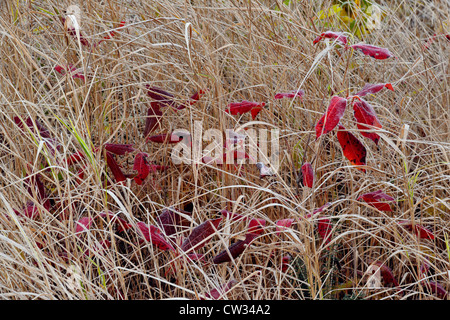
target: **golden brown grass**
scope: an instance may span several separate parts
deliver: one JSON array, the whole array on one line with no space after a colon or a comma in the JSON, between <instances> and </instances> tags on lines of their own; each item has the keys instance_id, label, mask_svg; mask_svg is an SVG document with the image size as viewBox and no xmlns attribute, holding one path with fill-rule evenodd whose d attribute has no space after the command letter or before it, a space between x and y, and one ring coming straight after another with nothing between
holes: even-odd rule
<instances>
[{"instance_id":1,"label":"golden brown grass","mask_svg":"<svg viewBox=\"0 0 450 320\"><path fill-rule=\"evenodd\" d=\"M4 299L151 299L183 298L196 299L234 279L237 284L222 298L235 299L438 299L424 287L424 280L438 281L449 291L450 169L449 44L442 36L427 51L421 47L427 38L443 29L449 18L448 1L384 1L387 11L380 29L364 36L363 42L388 48L398 59L378 61L350 51L332 50L315 60L325 47L323 43L312 46L313 39L324 30L346 31L340 26L326 28L313 21L319 10L331 7L332 1L291 1L288 6L279 1L85 1L80 4L82 33L91 41L98 41L123 20L127 23L115 36L91 51L66 35L54 9L63 15L70 1L38 0L25 2L8 1L0 6L0 172L0 297ZM251 120L249 116L231 116L223 112L228 103L242 100L265 101L268 106L256 119L281 128L280 167L277 176L261 179L255 165L243 165L237 172L234 168L171 164L169 147L144 142L142 132L150 99L146 94L145 84L165 88L183 101L201 87L209 90L198 103L178 113L166 110L160 127L154 134L181 128L191 130L195 121L203 121L203 128L232 129ZM133 231L117 236L111 224L96 226L80 236L74 234L77 219L109 210L134 224L139 220L154 224L156 216L167 207L182 209L192 205L191 225L179 237L206 220L219 216L221 208L267 221L266 232L252 243L241 256L231 263L203 265L152 247L151 243L139 244ZM370 140L363 140L368 152L366 174L349 165L332 133L316 142L313 128L333 94L345 96L369 83L391 82L396 92L384 91L368 99L374 106L383 125L382 136L378 149ZM130 143L149 154L153 163L171 165L168 171L154 175L143 187L130 180L124 185L113 183L105 188L106 177L112 177L100 150L84 161L85 175L80 184L64 159L84 144L90 149L108 143ZM37 200L39 219L20 219L13 213L38 196L28 194L24 177L39 174L54 204L48 211ZM201 250L210 259L245 234L246 224L223 221L210 243ZM12 120L16 117L38 119L62 145L54 155L32 132L23 133ZM386 286L376 289L366 288L367 268L374 259L390 267L402 291ZM326 246L316 232L318 216L306 220L304 215L328 202L332 204L322 215L332 216L333 240ZM360 194L381 189L398 200L392 212L382 212L356 199ZM313 189L298 187L295 181L301 162L312 160L317 179ZM426 226L436 235L434 240L420 239L396 224L403 219ZM56 73L54 66L73 64L86 76L86 82ZM300 88L306 91L303 101L273 100L275 93ZM289 217L296 220L290 232L275 234L275 221ZM88 257L83 253L108 238L112 248ZM117 158L128 173L132 173L133 154ZM357 128L348 109L343 121L347 128ZM287 254L292 258L285 273L280 270L281 258ZM426 260L432 266L424 279L419 269Z\"/></svg>"}]
</instances>

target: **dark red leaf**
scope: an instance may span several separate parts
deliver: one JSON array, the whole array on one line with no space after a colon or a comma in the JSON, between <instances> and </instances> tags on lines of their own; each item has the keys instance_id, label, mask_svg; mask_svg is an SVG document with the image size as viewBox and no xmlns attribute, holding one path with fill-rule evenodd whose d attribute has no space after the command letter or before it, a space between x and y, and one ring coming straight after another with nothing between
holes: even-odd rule
<instances>
[{"instance_id":1,"label":"dark red leaf","mask_svg":"<svg viewBox=\"0 0 450 320\"><path fill-rule=\"evenodd\" d=\"M241 254L243 253L246 248L250 243L257 235L256 235L252 233L248 233L245 240L240 240L229 246L228 249L221 252L216 256L215 256L213 260L214 264L219 264L231 261L231 259L235 259L236 258Z\"/></svg>"},{"instance_id":2,"label":"dark red leaf","mask_svg":"<svg viewBox=\"0 0 450 320\"><path fill-rule=\"evenodd\" d=\"M223 285L218 289L214 289L204 295L207 297L207 298L216 300L225 295L237 282L236 280L230 280L229 282Z\"/></svg>"},{"instance_id":3,"label":"dark red leaf","mask_svg":"<svg viewBox=\"0 0 450 320\"><path fill-rule=\"evenodd\" d=\"M380 190L373 192L364 194L358 197L357 201L358 200L362 199L363 200L367 203L381 211L392 211L391 207L390 206L386 201L394 201L395 199L388 195L382 192L382 190ZM379 200L384 200L383 202Z\"/></svg>"},{"instance_id":4,"label":"dark red leaf","mask_svg":"<svg viewBox=\"0 0 450 320\"><path fill-rule=\"evenodd\" d=\"M146 241L150 242L154 245L161 250L165 251L168 250L175 251L175 249L166 241L158 228L152 225L148 225L143 222L138 222L137 225L142 235L145 239Z\"/></svg>"},{"instance_id":5,"label":"dark red leaf","mask_svg":"<svg viewBox=\"0 0 450 320\"><path fill-rule=\"evenodd\" d=\"M110 223L115 223L117 226L117 232L122 232L132 228L132 225L127 223L126 220L123 219L116 215L115 216L112 212L106 211L108 212L101 212L99 215L99 216L107 221L108 219L112 222Z\"/></svg>"},{"instance_id":6,"label":"dark red leaf","mask_svg":"<svg viewBox=\"0 0 450 320\"><path fill-rule=\"evenodd\" d=\"M276 224L276 228L277 234L281 231L282 231L286 228L292 227L291 226L295 220L291 218L292 219L282 219L277 221Z\"/></svg>"},{"instance_id":7,"label":"dark red leaf","mask_svg":"<svg viewBox=\"0 0 450 320\"><path fill-rule=\"evenodd\" d=\"M156 135L148 137L146 141L150 141L158 143L171 143L171 144L180 142L180 141L184 138L175 134L159 134L161 135Z\"/></svg>"},{"instance_id":8,"label":"dark red leaf","mask_svg":"<svg viewBox=\"0 0 450 320\"><path fill-rule=\"evenodd\" d=\"M148 89L147 93L151 98L159 102L160 107L166 107L168 106L176 109L181 106L175 102L175 96L172 94L160 88L156 87L151 87L148 85L146 85L147 91Z\"/></svg>"},{"instance_id":9,"label":"dark red leaf","mask_svg":"<svg viewBox=\"0 0 450 320\"><path fill-rule=\"evenodd\" d=\"M37 119L33 124L33 120L29 117L25 120L24 121L25 123L30 130L31 132L35 133L35 127L36 127L39 134L42 138L50 139L51 137L50 133L47 128L43 125ZM20 117L14 117L14 120L17 126L21 129L23 129L23 123Z\"/></svg>"},{"instance_id":10,"label":"dark red leaf","mask_svg":"<svg viewBox=\"0 0 450 320\"><path fill-rule=\"evenodd\" d=\"M344 33L340 32L338 32L326 31L316 38L313 42L313 44L315 44L319 42L323 39L326 38L330 39L334 39L340 42L345 45L347 45L348 41L348 40Z\"/></svg>"},{"instance_id":11,"label":"dark red leaf","mask_svg":"<svg viewBox=\"0 0 450 320\"><path fill-rule=\"evenodd\" d=\"M73 78L78 78L84 81L85 81L85 79L84 75L79 72L77 72L77 68L71 64L69 64L68 67L65 68L59 65L55 66L55 68L54 69L59 73L63 75L66 74L66 70L69 70L70 73Z\"/></svg>"},{"instance_id":12,"label":"dark red leaf","mask_svg":"<svg viewBox=\"0 0 450 320\"><path fill-rule=\"evenodd\" d=\"M188 226L190 223L186 218L181 215L182 214L189 216L191 216L191 213L183 210L176 210L172 208L164 209L160 215L156 219L159 226L162 227L166 235L167 236L171 236L177 233L177 227L182 226Z\"/></svg>"},{"instance_id":13,"label":"dark red leaf","mask_svg":"<svg viewBox=\"0 0 450 320\"><path fill-rule=\"evenodd\" d=\"M78 151L67 157L66 162L68 166L74 165L80 161L85 158L85 157L84 153Z\"/></svg>"},{"instance_id":14,"label":"dark red leaf","mask_svg":"<svg viewBox=\"0 0 450 320\"><path fill-rule=\"evenodd\" d=\"M331 239L331 235L332 227L331 220L327 218L322 218L318 220L318 231L319 235L323 238L325 244L327 244L329 243Z\"/></svg>"},{"instance_id":15,"label":"dark red leaf","mask_svg":"<svg viewBox=\"0 0 450 320\"><path fill-rule=\"evenodd\" d=\"M420 238L424 239L428 239L432 240L436 238L435 237L433 233L429 230L423 226L415 223L414 226L414 231L416 235ZM411 222L409 221L400 221L399 224L409 231L411 232L413 231L413 227Z\"/></svg>"},{"instance_id":16,"label":"dark red leaf","mask_svg":"<svg viewBox=\"0 0 450 320\"><path fill-rule=\"evenodd\" d=\"M135 181L138 185L142 185L143 182L149 174L150 172L150 167L146 159L148 155L145 153L141 152L136 155L133 167L133 170L137 170L138 174L134 179Z\"/></svg>"},{"instance_id":17,"label":"dark red leaf","mask_svg":"<svg viewBox=\"0 0 450 320\"><path fill-rule=\"evenodd\" d=\"M314 172L311 164L307 162L303 164L301 170L302 170L303 184L310 188L314 187L313 186L314 180Z\"/></svg>"},{"instance_id":18,"label":"dark red leaf","mask_svg":"<svg viewBox=\"0 0 450 320\"><path fill-rule=\"evenodd\" d=\"M424 286L433 294L437 295L440 298L445 300L446 299L447 299L448 292L447 291L440 283L432 281L427 281Z\"/></svg>"},{"instance_id":19,"label":"dark red leaf","mask_svg":"<svg viewBox=\"0 0 450 320\"><path fill-rule=\"evenodd\" d=\"M277 93L274 98L275 99L289 98L293 98L297 97L301 99L302 99L303 96L305 92L301 89L300 88L297 92L296 90L290 92L284 93Z\"/></svg>"},{"instance_id":20,"label":"dark red leaf","mask_svg":"<svg viewBox=\"0 0 450 320\"><path fill-rule=\"evenodd\" d=\"M109 153L111 152L106 152L107 164L114 176L117 182L121 182L126 180L126 176L125 176L117 162L115 160L113 154Z\"/></svg>"},{"instance_id":21,"label":"dark red leaf","mask_svg":"<svg viewBox=\"0 0 450 320\"><path fill-rule=\"evenodd\" d=\"M204 246L210 240L209 237L214 234L218 227L222 219L220 218L215 219L206 221L195 228L193 230L189 236L185 239L180 248L184 251L186 251L192 248L196 250Z\"/></svg>"},{"instance_id":22,"label":"dark red leaf","mask_svg":"<svg viewBox=\"0 0 450 320\"><path fill-rule=\"evenodd\" d=\"M256 235L260 235L264 230L264 228L266 224L266 220L258 218L252 218L249 223L247 232Z\"/></svg>"},{"instance_id":23,"label":"dark red leaf","mask_svg":"<svg viewBox=\"0 0 450 320\"><path fill-rule=\"evenodd\" d=\"M83 217L76 222L76 228L75 233L77 234L89 229L94 220L93 218L89 217Z\"/></svg>"},{"instance_id":24,"label":"dark red leaf","mask_svg":"<svg viewBox=\"0 0 450 320\"><path fill-rule=\"evenodd\" d=\"M36 174L28 177L24 179L25 184L29 187L27 188L29 195L33 197L34 195L35 194L39 203L47 210L49 210L51 206L51 204L43 183L42 183L40 174Z\"/></svg>"},{"instance_id":25,"label":"dark red leaf","mask_svg":"<svg viewBox=\"0 0 450 320\"><path fill-rule=\"evenodd\" d=\"M394 89L391 83L367 84L363 87L363 89L355 94L357 96L362 97L368 94L372 94L376 93L380 91L384 88L394 91Z\"/></svg>"},{"instance_id":26,"label":"dark red leaf","mask_svg":"<svg viewBox=\"0 0 450 320\"><path fill-rule=\"evenodd\" d=\"M109 144L109 143L104 145L105 149L110 152L117 155L123 155L127 153L135 151L132 144Z\"/></svg>"},{"instance_id":27,"label":"dark red leaf","mask_svg":"<svg viewBox=\"0 0 450 320\"><path fill-rule=\"evenodd\" d=\"M354 115L357 121L357 125L358 129L363 130L373 130L373 128L368 127L364 125L372 126L378 128L382 128L382 126L378 119L374 109L370 104L365 101L366 100L360 99L362 100L356 100L353 105ZM377 133L373 132L369 132L361 131L362 135L374 141L378 145L380 137Z\"/></svg>"},{"instance_id":28,"label":"dark red leaf","mask_svg":"<svg viewBox=\"0 0 450 320\"><path fill-rule=\"evenodd\" d=\"M339 125L339 129L337 133L337 137L343 151L344 156L354 165L366 165L366 149L362 143L351 133L345 130L345 128L341 125ZM363 168L357 168L363 172L367 171Z\"/></svg>"},{"instance_id":29,"label":"dark red leaf","mask_svg":"<svg viewBox=\"0 0 450 320\"><path fill-rule=\"evenodd\" d=\"M317 140L322 134L326 134L331 131L337 126L343 115L346 108L347 103L347 99L336 96L333 96L327 109L327 110L319 120L315 127L316 135Z\"/></svg>"},{"instance_id":30,"label":"dark red leaf","mask_svg":"<svg viewBox=\"0 0 450 320\"><path fill-rule=\"evenodd\" d=\"M383 48L375 46L362 43L352 45L351 48L360 51L364 54L369 56L373 58L381 60L389 58L394 56L389 52L388 48Z\"/></svg>"},{"instance_id":31,"label":"dark red leaf","mask_svg":"<svg viewBox=\"0 0 450 320\"><path fill-rule=\"evenodd\" d=\"M241 115L245 113L250 112L253 120L255 119L258 114L262 109L265 105L265 103L263 102L253 102L244 100L244 101L237 103L230 103L225 111L226 112L231 114L232 115L236 115L240 114Z\"/></svg>"},{"instance_id":32,"label":"dark red leaf","mask_svg":"<svg viewBox=\"0 0 450 320\"><path fill-rule=\"evenodd\" d=\"M289 266L289 263L292 259L293 258L289 255L286 255L282 257L281 271L285 273Z\"/></svg>"},{"instance_id":33,"label":"dark red leaf","mask_svg":"<svg viewBox=\"0 0 450 320\"><path fill-rule=\"evenodd\" d=\"M160 109L160 106L158 102L152 102L151 101L150 106L147 112L146 122L145 124L144 133L144 137L145 137L156 128L156 126L160 121L160 119L163 115Z\"/></svg>"}]
</instances>

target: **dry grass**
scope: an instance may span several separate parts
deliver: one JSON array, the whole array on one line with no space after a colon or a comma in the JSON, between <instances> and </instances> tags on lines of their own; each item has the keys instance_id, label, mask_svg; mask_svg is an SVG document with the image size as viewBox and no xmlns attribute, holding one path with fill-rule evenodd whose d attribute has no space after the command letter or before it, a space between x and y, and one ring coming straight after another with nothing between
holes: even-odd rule
<instances>
[{"instance_id":1,"label":"dry grass","mask_svg":"<svg viewBox=\"0 0 450 320\"><path fill-rule=\"evenodd\" d=\"M332 50L316 61L325 44L311 45L314 38L325 29L342 30L341 26L324 27L312 22L319 10L329 8L332 1L291 1L289 6L276 1L131 1L112 0L83 2L80 22L83 34L91 41L98 41L122 20L127 22L115 37L90 51L66 35L54 9L62 14L72 1L37 0L33 1L8 1L0 5L0 172L0 297L6 299L131 299L202 298L206 293L233 279L237 284L223 297L230 299L438 299L424 285L426 280L439 282L449 291L450 171L449 44L442 36L425 51L421 44L442 27L442 23L449 19L449 1L385 1L387 12L380 29L364 36L364 42L387 48L399 59L378 61L350 51ZM145 84L165 88L182 101L202 87L209 90L198 103L176 113L167 108L155 134L180 128L191 130L195 121L203 121L203 128L231 129L249 121L249 115L231 116L223 112L228 103L242 100L265 101L268 106L256 119L281 128L280 167L277 176L261 179L255 164L235 168L171 164L169 147L144 142L142 133L150 98L146 95ZM167 207L192 210L191 225L177 235L179 239L195 226L219 215L221 209L267 220L267 229L235 261L219 265L188 262L185 255L159 251L150 243L138 244L136 232L116 233L112 224L100 223L81 235L75 235L76 220L109 210L133 224L140 220L154 224L156 216ZM368 83L391 82L396 92L385 91L368 98L374 106L384 127L378 148L368 139L363 140L368 152L366 174L353 168L344 157L333 133L315 142L313 127L333 94L347 95ZM171 165L168 171L154 175L143 187L130 180L124 185L114 183L101 150L84 161L85 173L81 183L75 178L80 165L69 168L63 159L86 144L88 150L106 143L129 143L150 154L151 162ZM201 251L209 259L244 235L246 224L224 221L210 242ZM379 289L367 289L365 272L374 259L387 264L399 282L401 291L383 284ZM22 132L14 122L14 117L38 119L62 145L55 154L30 131ZM356 199L360 194L381 189L397 199L393 212L382 212ZM298 187L295 178L302 160L312 161L317 178L313 189ZM46 210L36 193L28 193L25 177L39 174L51 199L51 207ZM435 235L435 240L421 239L397 225L398 220L410 220L428 227ZM317 219L325 215L333 218L333 240L325 246L317 233ZM56 73L54 66L73 64L86 76L86 82ZM33 220L16 217L14 210L21 211L28 201L36 203L40 217ZM300 88L306 91L304 100L273 100L275 93ZM291 232L275 234L275 221L286 218L296 219ZM304 215L330 201L331 206L321 215L306 220ZM131 175L133 153L116 158ZM112 243L110 249L85 255L106 238ZM292 258L285 273L280 270L281 258L287 254ZM356 128L348 109L343 121L347 128ZM425 260L432 266L425 276L419 273Z\"/></svg>"}]
</instances>

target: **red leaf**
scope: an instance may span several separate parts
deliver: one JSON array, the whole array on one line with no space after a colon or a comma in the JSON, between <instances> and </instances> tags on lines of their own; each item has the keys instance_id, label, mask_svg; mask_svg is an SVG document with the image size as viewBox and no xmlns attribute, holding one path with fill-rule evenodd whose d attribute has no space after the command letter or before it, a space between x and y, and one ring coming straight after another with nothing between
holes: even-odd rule
<instances>
[{"instance_id":1,"label":"red leaf","mask_svg":"<svg viewBox=\"0 0 450 320\"><path fill-rule=\"evenodd\" d=\"M75 223L77 224L76 227L75 233L77 234L89 229L94 220L93 218L89 217L84 217L80 219Z\"/></svg>"},{"instance_id":2,"label":"red leaf","mask_svg":"<svg viewBox=\"0 0 450 320\"><path fill-rule=\"evenodd\" d=\"M220 222L221 222L222 218L218 218L213 220L208 220L198 226L194 228L190 235L185 239L181 247L182 251L186 251L192 248L198 249L204 246L210 239L207 240L207 238L214 234L217 229Z\"/></svg>"},{"instance_id":3,"label":"red leaf","mask_svg":"<svg viewBox=\"0 0 450 320\"><path fill-rule=\"evenodd\" d=\"M133 171L134 170L138 171L138 175L134 178L135 182L139 185L142 185L143 181L149 175L150 171L150 167L147 162L146 157L149 156L145 153L141 152L136 155L133 167Z\"/></svg>"},{"instance_id":4,"label":"red leaf","mask_svg":"<svg viewBox=\"0 0 450 320\"><path fill-rule=\"evenodd\" d=\"M301 89L300 88L297 92L296 90L290 92L284 93L277 93L274 98L274 99L291 98L299 97L301 100L305 92Z\"/></svg>"},{"instance_id":5,"label":"red leaf","mask_svg":"<svg viewBox=\"0 0 450 320\"><path fill-rule=\"evenodd\" d=\"M286 255L282 257L281 271L284 272L288 269L289 263L291 260L292 259L290 255Z\"/></svg>"},{"instance_id":6,"label":"red leaf","mask_svg":"<svg viewBox=\"0 0 450 320\"><path fill-rule=\"evenodd\" d=\"M67 157L66 162L68 166L70 166L77 163L83 159L85 158L85 156L82 152L78 151Z\"/></svg>"},{"instance_id":7,"label":"red leaf","mask_svg":"<svg viewBox=\"0 0 450 320\"><path fill-rule=\"evenodd\" d=\"M200 90L199 91L195 93L189 98L188 102L181 105L175 108L178 110L181 110L185 108L189 105L192 105L196 103L201 97L205 92L206 91Z\"/></svg>"},{"instance_id":8,"label":"red leaf","mask_svg":"<svg viewBox=\"0 0 450 320\"><path fill-rule=\"evenodd\" d=\"M109 32L107 36L106 36L96 44L93 46L97 46L101 44L100 43L104 42L102 41L108 40L115 36L116 32L117 31L113 31ZM120 28L124 27L125 23L125 21L121 21L118 27L116 28Z\"/></svg>"},{"instance_id":9,"label":"red leaf","mask_svg":"<svg viewBox=\"0 0 450 320\"><path fill-rule=\"evenodd\" d=\"M38 120L34 121L29 117L25 120L24 121L26 125L27 125L31 132L35 133L35 127L36 127L41 137L44 138L50 139L51 137L50 133L47 128L41 124ZM20 117L14 117L14 121L19 128L23 130L23 123Z\"/></svg>"},{"instance_id":10,"label":"red leaf","mask_svg":"<svg viewBox=\"0 0 450 320\"><path fill-rule=\"evenodd\" d=\"M38 209L33 202L27 202L24 209L23 208L23 212L20 212L14 209L13 209L16 215L19 216L24 216L33 220L39 217L39 213Z\"/></svg>"},{"instance_id":11,"label":"red leaf","mask_svg":"<svg viewBox=\"0 0 450 320\"><path fill-rule=\"evenodd\" d=\"M145 239L146 241L150 242L154 245L161 250L165 251L168 250L175 251L175 249L166 241L158 228L152 225L149 226L143 222L138 222L137 225L142 235Z\"/></svg>"},{"instance_id":12,"label":"red leaf","mask_svg":"<svg viewBox=\"0 0 450 320\"><path fill-rule=\"evenodd\" d=\"M419 238L426 239L434 240L435 238L434 234L429 230L423 226L419 224L414 224L414 231ZM412 223L409 221L400 221L399 224L409 231L412 232L413 230Z\"/></svg>"},{"instance_id":13,"label":"red leaf","mask_svg":"<svg viewBox=\"0 0 450 320\"><path fill-rule=\"evenodd\" d=\"M236 115L240 114L241 115L245 113L250 112L253 120L255 119L258 114L262 109L265 105L265 103L263 102L252 102L244 100L244 101L237 103L230 103L225 111L226 112L231 114L232 115Z\"/></svg>"},{"instance_id":14,"label":"red leaf","mask_svg":"<svg viewBox=\"0 0 450 320\"><path fill-rule=\"evenodd\" d=\"M154 87L150 87L149 85L145 85L148 90L147 94L153 99L159 102L160 107L165 107L169 106L174 108L176 109L181 106L174 101L175 97L174 95L160 88Z\"/></svg>"},{"instance_id":15,"label":"red leaf","mask_svg":"<svg viewBox=\"0 0 450 320\"><path fill-rule=\"evenodd\" d=\"M364 54L376 59L382 60L387 58L394 57L389 51L387 48L383 48L375 46L362 43L352 45L351 48L360 51Z\"/></svg>"},{"instance_id":16,"label":"red leaf","mask_svg":"<svg viewBox=\"0 0 450 320\"><path fill-rule=\"evenodd\" d=\"M357 127L361 130L369 130L374 129L364 125L364 124L372 126L378 128L383 128L377 117L375 111L371 105L362 99L360 100L356 100L353 105L354 115L357 121ZM369 132L361 131L362 135L374 141L377 146L380 138L380 137L377 133L373 132Z\"/></svg>"},{"instance_id":17,"label":"red leaf","mask_svg":"<svg viewBox=\"0 0 450 320\"><path fill-rule=\"evenodd\" d=\"M160 106L158 102L151 102L150 104L150 108L148 109L144 131L144 137L145 137L151 132L155 129L156 125L159 123L161 116L162 118L162 113L160 109Z\"/></svg>"},{"instance_id":18,"label":"red leaf","mask_svg":"<svg viewBox=\"0 0 450 320\"><path fill-rule=\"evenodd\" d=\"M394 89L391 83L367 84L363 87L363 89L355 94L357 96L362 97L368 94L372 94L376 93L380 91L384 88L388 88L390 90L394 91Z\"/></svg>"},{"instance_id":19,"label":"red leaf","mask_svg":"<svg viewBox=\"0 0 450 320\"><path fill-rule=\"evenodd\" d=\"M174 134L159 134L161 135L156 135L148 137L146 141L150 141L158 143L177 143L179 142L184 138Z\"/></svg>"},{"instance_id":20,"label":"red leaf","mask_svg":"<svg viewBox=\"0 0 450 320\"><path fill-rule=\"evenodd\" d=\"M310 163L307 162L303 164L301 169L302 171L303 180L303 184L310 188L314 187L313 186L314 180L314 174L312 166Z\"/></svg>"},{"instance_id":21,"label":"red leaf","mask_svg":"<svg viewBox=\"0 0 450 320\"><path fill-rule=\"evenodd\" d=\"M106 152L107 164L114 176L117 182L121 182L126 180L126 177L122 171L120 167L115 160L113 156L110 152Z\"/></svg>"},{"instance_id":22,"label":"red leaf","mask_svg":"<svg viewBox=\"0 0 450 320\"><path fill-rule=\"evenodd\" d=\"M337 126L343 115L347 104L347 99L336 96L333 96L327 109L327 110L317 123L315 128L316 132L316 139L318 139L322 134L326 134L331 131Z\"/></svg>"},{"instance_id":23,"label":"red leaf","mask_svg":"<svg viewBox=\"0 0 450 320\"><path fill-rule=\"evenodd\" d=\"M225 295L237 282L236 280L232 280L227 283L223 285L218 289L214 289L204 295L207 297L207 298L216 300Z\"/></svg>"},{"instance_id":24,"label":"red leaf","mask_svg":"<svg viewBox=\"0 0 450 320\"><path fill-rule=\"evenodd\" d=\"M325 219L324 220L323 218L318 220L318 231L319 235L323 238L325 244L327 244L329 243L331 239L331 235L332 227L331 220L327 218Z\"/></svg>"},{"instance_id":25,"label":"red leaf","mask_svg":"<svg viewBox=\"0 0 450 320\"><path fill-rule=\"evenodd\" d=\"M325 204L319 208L315 209L313 212L306 215L305 218L309 218L323 211L323 210L331 205L331 203L327 203Z\"/></svg>"},{"instance_id":26,"label":"red leaf","mask_svg":"<svg viewBox=\"0 0 450 320\"><path fill-rule=\"evenodd\" d=\"M258 235L259 235L264 231L263 227L264 228L266 224L266 220L257 218L253 218L249 223L247 232L251 234Z\"/></svg>"},{"instance_id":27,"label":"red leaf","mask_svg":"<svg viewBox=\"0 0 450 320\"><path fill-rule=\"evenodd\" d=\"M345 130L345 128L341 125L339 125L339 129L337 133L337 137L343 151L344 156L354 165L366 165L366 149L362 143L351 133ZM363 172L367 171L363 168L357 168Z\"/></svg>"},{"instance_id":28,"label":"red leaf","mask_svg":"<svg viewBox=\"0 0 450 320\"><path fill-rule=\"evenodd\" d=\"M101 212L99 215L99 216L107 221L109 216L109 220L117 225L117 232L122 232L132 228L132 225L127 223L126 220L123 219L115 215L111 212L107 211L108 212Z\"/></svg>"},{"instance_id":29,"label":"red leaf","mask_svg":"<svg viewBox=\"0 0 450 320\"><path fill-rule=\"evenodd\" d=\"M257 235L256 235L252 233L248 233L245 240L240 240L229 246L228 249L221 252L216 256L215 256L213 260L214 264L218 264L231 261L231 259L235 259L236 258L241 254L243 253L246 248L250 243Z\"/></svg>"},{"instance_id":30,"label":"red leaf","mask_svg":"<svg viewBox=\"0 0 450 320\"><path fill-rule=\"evenodd\" d=\"M33 197L33 190L36 195L38 202L43 205L43 206L46 210L50 210L51 204L48 196L46 192L45 187L41 180L40 175L41 174L37 174L25 178L24 181L28 188L27 188L29 195Z\"/></svg>"},{"instance_id":31,"label":"red leaf","mask_svg":"<svg viewBox=\"0 0 450 320\"><path fill-rule=\"evenodd\" d=\"M73 78L78 78L84 81L85 81L85 79L84 75L79 72L77 72L77 68L75 67L71 64L69 64L69 66L65 68L59 65L55 66L55 68L54 69L59 73L63 75L66 74L66 69L69 70L70 73Z\"/></svg>"},{"instance_id":32,"label":"red leaf","mask_svg":"<svg viewBox=\"0 0 450 320\"><path fill-rule=\"evenodd\" d=\"M170 236L176 234L177 230L177 226L186 226L190 224L190 223L186 218L181 215L182 214L189 216L191 215L191 213L183 210L176 210L172 208L164 209L160 215L156 219L158 225L164 229L166 236Z\"/></svg>"},{"instance_id":33,"label":"red leaf","mask_svg":"<svg viewBox=\"0 0 450 320\"><path fill-rule=\"evenodd\" d=\"M294 221L294 219L281 219L276 222L276 228L277 234L281 231L282 231L286 228L290 228Z\"/></svg>"},{"instance_id":34,"label":"red leaf","mask_svg":"<svg viewBox=\"0 0 450 320\"><path fill-rule=\"evenodd\" d=\"M348 41L348 40L344 33L340 32L338 32L326 31L316 38L313 42L314 45L323 39L326 38L330 39L334 39L340 42L345 45L347 45Z\"/></svg>"},{"instance_id":35,"label":"red leaf","mask_svg":"<svg viewBox=\"0 0 450 320\"><path fill-rule=\"evenodd\" d=\"M433 281L427 281L424 286L432 293L436 295L440 298L445 300L446 299L447 299L448 292L447 291L441 284Z\"/></svg>"},{"instance_id":36,"label":"red leaf","mask_svg":"<svg viewBox=\"0 0 450 320\"><path fill-rule=\"evenodd\" d=\"M132 144L109 144L109 143L104 145L105 149L110 152L117 155L123 155L127 153L135 151Z\"/></svg>"},{"instance_id":37,"label":"red leaf","mask_svg":"<svg viewBox=\"0 0 450 320\"><path fill-rule=\"evenodd\" d=\"M388 195L382 192L382 190L377 191L365 194L359 196L357 200L363 199L362 200L381 211L392 211L392 210L389 204L385 202L380 202L380 200L390 201L394 201L395 199Z\"/></svg>"}]
</instances>

